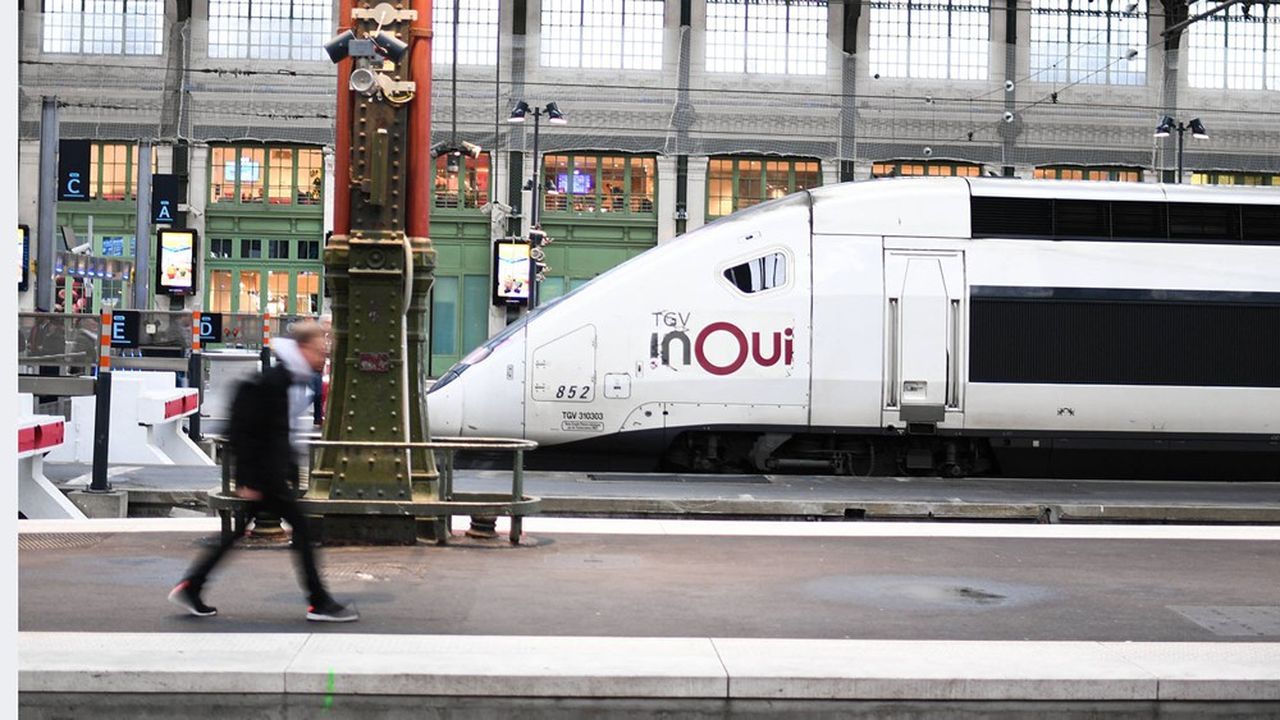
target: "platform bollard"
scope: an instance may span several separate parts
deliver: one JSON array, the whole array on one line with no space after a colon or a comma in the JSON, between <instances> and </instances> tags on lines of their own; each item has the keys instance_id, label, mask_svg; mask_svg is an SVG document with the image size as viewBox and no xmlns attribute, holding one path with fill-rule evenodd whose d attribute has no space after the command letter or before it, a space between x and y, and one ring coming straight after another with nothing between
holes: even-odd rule
<instances>
[{"instance_id":1,"label":"platform bollard","mask_svg":"<svg viewBox=\"0 0 1280 720\"><path fill-rule=\"evenodd\" d=\"M187 387L198 389L198 407L203 408L204 390L201 338L201 312L197 310L192 312L192 327L191 352L188 360ZM192 441L199 442L201 438L200 410L189 417L187 432Z\"/></svg>"},{"instance_id":2,"label":"platform bollard","mask_svg":"<svg viewBox=\"0 0 1280 720\"><path fill-rule=\"evenodd\" d=\"M88 492L109 492L111 488L108 478L110 426L111 379L110 362L112 312L108 309L101 312L100 349L95 397L95 419L91 482Z\"/></svg>"}]
</instances>

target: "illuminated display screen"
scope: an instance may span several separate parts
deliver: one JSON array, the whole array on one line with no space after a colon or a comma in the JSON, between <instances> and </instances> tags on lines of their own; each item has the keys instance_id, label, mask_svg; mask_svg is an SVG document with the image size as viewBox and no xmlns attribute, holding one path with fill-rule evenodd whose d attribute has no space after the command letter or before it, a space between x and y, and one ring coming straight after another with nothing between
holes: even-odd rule
<instances>
[{"instance_id":1,"label":"illuminated display screen","mask_svg":"<svg viewBox=\"0 0 1280 720\"><path fill-rule=\"evenodd\" d=\"M496 243L494 253L494 302L498 304L528 304L530 298L531 270L530 245L521 241Z\"/></svg>"},{"instance_id":2,"label":"illuminated display screen","mask_svg":"<svg viewBox=\"0 0 1280 720\"><path fill-rule=\"evenodd\" d=\"M195 285L194 277L195 271L196 234L194 230L164 230L159 233L159 248L157 268L157 284L159 289L172 295L184 295L194 293Z\"/></svg>"}]
</instances>

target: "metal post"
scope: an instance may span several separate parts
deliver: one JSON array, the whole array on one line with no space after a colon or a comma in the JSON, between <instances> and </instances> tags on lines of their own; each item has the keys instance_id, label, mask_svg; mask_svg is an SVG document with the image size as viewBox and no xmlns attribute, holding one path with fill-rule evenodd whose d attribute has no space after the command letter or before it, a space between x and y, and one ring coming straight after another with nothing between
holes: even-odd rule
<instances>
[{"instance_id":1,"label":"metal post","mask_svg":"<svg viewBox=\"0 0 1280 720\"><path fill-rule=\"evenodd\" d=\"M108 480L110 421L111 384L110 360L112 312L109 307L101 312L100 343L100 350L95 399L95 425L94 429L91 486L87 489L91 492L107 492L112 490Z\"/></svg>"},{"instance_id":2,"label":"metal post","mask_svg":"<svg viewBox=\"0 0 1280 720\"><path fill-rule=\"evenodd\" d=\"M519 503L523 498L523 464L524 454L523 450L516 450L514 458L512 499L513 503ZM510 542L514 544L519 544L522 532L522 517L513 512L511 519Z\"/></svg>"},{"instance_id":3,"label":"metal post","mask_svg":"<svg viewBox=\"0 0 1280 720\"><path fill-rule=\"evenodd\" d=\"M534 117L534 130L533 151L534 173L534 187L533 206L531 216L531 228L540 230L540 215L542 190L541 167L539 144L540 119L542 112L541 106L533 109ZM539 294L539 283L535 274L530 283L530 294L529 307L531 311L538 306Z\"/></svg>"},{"instance_id":4,"label":"metal post","mask_svg":"<svg viewBox=\"0 0 1280 720\"><path fill-rule=\"evenodd\" d=\"M57 160L56 155L59 138L57 99L52 97L45 97L42 103L39 169L37 245L37 260L35 280L35 292L36 309L40 312L52 312L54 305L54 234L56 222L57 174Z\"/></svg>"},{"instance_id":5,"label":"metal post","mask_svg":"<svg viewBox=\"0 0 1280 720\"><path fill-rule=\"evenodd\" d=\"M262 371L265 372L270 369L271 356L270 345L270 337L271 333L270 322L270 313L268 312L263 314L262 338L262 347L260 352L261 366Z\"/></svg>"},{"instance_id":6,"label":"metal post","mask_svg":"<svg viewBox=\"0 0 1280 720\"><path fill-rule=\"evenodd\" d=\"M150 294L151 284L151 198L152 184L151 161L152 147L150 141L143 141L139 146L136 196L137 198L135 234L135 261L133 293L133 306L135 310L145 311L151 308Z\"/></svg>"},{"instance_id":7,"label":"metal post","mask_svg":"<svg viewBox=\"0 0 1280 720\"><path fill-rule=\"evenodd\" d=\"M1175 184L1181 184L1183 175L1183 163L1184 135L1186 128L1180 121L1177 128L1178 133L1177 154L1177 174Z\"/></svg>"},{"instance_id":8,"label":"metal post","mask_svg":"<svg viewBox=\"0 0 1280 720\"><path fill-rule=\"evenodd\" d=\"M197 412L190 416L188 420L188 435L192 441L198 442L201 438L200 416L203 403L203 367L201 341L201 312L197 310L192 312L192 327L191 350L188 363L187 378L187 388L195 388L198 392Z\"/></svg>"}]
</instances>

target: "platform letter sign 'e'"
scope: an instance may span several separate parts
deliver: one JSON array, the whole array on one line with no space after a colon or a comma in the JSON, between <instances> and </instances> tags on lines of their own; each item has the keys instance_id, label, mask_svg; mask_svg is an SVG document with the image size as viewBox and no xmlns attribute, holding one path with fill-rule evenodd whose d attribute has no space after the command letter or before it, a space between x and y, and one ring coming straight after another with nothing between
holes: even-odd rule
<instances>
[{"instance_id":1,"label":"platform letter sign 'e'","mask_svg":"<svg viewBox=\"0 0 1280 720\"><path fill-rule=\"evenodd\" d=\"M111 346L118 348L130 348L139 346L141 323L138 311L117 310L112 313L111 338Z\"/></svg>"},{"instance_id":2,"label":"platform letter sign 'e'","mask_svg":"<svg viewBox=\"0 0 1280 720\"><path fill-rule=\"evenodd\" d=\"M152 222L158 225L174 225L178 202L178 176L174 174L154 174L152 178L152 189L151 204Z\"/></svg>"},{"instance_id":3,"label":"platform letter sign 'e'","mask_svg":"<svg viewBox=\"0 0 1280 720\"><path fill-rule=\"evenodd\" d=\"M58 201L88 201L90 197L89 176L90 144L89 140L61 140L59 144L58 161Z\"/></svg>"}]
</instances>

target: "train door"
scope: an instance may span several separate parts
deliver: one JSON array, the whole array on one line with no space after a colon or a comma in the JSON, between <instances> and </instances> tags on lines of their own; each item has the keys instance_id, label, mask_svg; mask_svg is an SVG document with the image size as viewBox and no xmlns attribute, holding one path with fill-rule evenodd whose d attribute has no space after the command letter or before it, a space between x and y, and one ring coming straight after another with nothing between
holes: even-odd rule
<instances>
[{"instance_id":1,"label":"train door","mask_svg":"<svg viewBox=\"0 0 1280 720\"><path fill-rule=\"evenodd\" d=\"M963 427L962 385L963 345L964 259L963 252L902 250L885 250L885 304L886 321L883 425L902 428L908 426Z\"/></svg>"}]
</instances>

